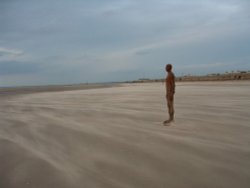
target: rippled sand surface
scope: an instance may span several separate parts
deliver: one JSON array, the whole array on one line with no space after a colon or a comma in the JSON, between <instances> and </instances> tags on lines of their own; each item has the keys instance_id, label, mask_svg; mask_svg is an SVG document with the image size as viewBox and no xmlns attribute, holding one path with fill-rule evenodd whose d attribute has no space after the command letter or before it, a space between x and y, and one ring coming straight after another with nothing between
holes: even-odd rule
<instances>
[{"instance_id":1,"label":"rippled sand surface","mask_svg":"<svg viewBox=\"0 0 250 188\"><path fill-rule=\"evenodd\" d=\"M0 188L7 188L124 188L237 188L250 188L250 81L242 82L204 82L182 83L177 84L175 100L176 120L169 126L163 126L162 122L167 118L164 83L124 85L120 87L104 88L85 90L29 93L0 97Z\"/></svg>"}]
</instances>

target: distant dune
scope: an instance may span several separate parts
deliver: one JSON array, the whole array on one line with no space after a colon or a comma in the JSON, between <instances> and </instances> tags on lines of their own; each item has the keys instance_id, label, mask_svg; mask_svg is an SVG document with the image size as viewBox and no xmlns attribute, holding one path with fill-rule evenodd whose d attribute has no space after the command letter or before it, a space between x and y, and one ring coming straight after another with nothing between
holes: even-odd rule
<instances>
[{"instance_id":1,"label":"distant dune","mask_svg":"<svg viewBox=\"0 0 250 188\"><path fill-rule=\"evenodd\" d=\"M197 76L193 75L177 76L176 79L177 82L181 82L200 81L226 81L245 80L250 80L250 71L238 71L240 72L222 73L212 74ZM141 78L141 79L133 81L129 81L126 83L143 83L160 82L164 82L165 80L165 78L161 79L153 79Z\"/></svg>"},{"instance_id":2,"label":"distant dune","mask_svg":"<svg viewBox=\"0 0 250 188\"><path fill-rule=\"evenodd\" d=\"M170 126L163 126L162 122L167 118L164 83L124 84L120 87L97 88L89 90L80 90L64 91L51 88L47 90L36 90L32 92L14 91L10 97L7 92L0 96L0 188L89 188L93 187L110 188L226 188L250 188L250 182L250 85L250 81L242 81L232 82L177 82L175 101L176 119Z\"/></svg>"},{"instance_id":3,"label":"distant dune","mask_svg":"<svg viewBox=\"0 0 250 188\"><path fill-rule=\"evenodd\" d=\"M250 80L250 72L241 71L241 72L226 73L222 74L211 74L203 76L194 76L190 75L179 77L178 76L177 81L221 81L238 80Z\"/></svg>"}]
</instances>

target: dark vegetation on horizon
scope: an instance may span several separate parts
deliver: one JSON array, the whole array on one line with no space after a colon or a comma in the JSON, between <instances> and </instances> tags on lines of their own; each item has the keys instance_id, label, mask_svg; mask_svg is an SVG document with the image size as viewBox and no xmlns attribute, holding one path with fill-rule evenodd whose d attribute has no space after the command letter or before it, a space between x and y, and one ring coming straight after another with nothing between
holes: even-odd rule
<instances>
[{"instance_id":1,"label":"dark vegetation on horizon","mask_svg":"<svg viewBox=\"0 0 250 188\"><path fill-rule=\"evenodd\" d=\"M250 71L230 71L232 72L218 73L210 74L198 76L196 75L190 75L192 74L176 77L176 81L218 81L237 80L250 80ZM156 82L164 82L165 80L165 78L159 79L154 79L143 78L133 81L128 81L125 83L139 83Z\"/></svg>"}]
</instances>

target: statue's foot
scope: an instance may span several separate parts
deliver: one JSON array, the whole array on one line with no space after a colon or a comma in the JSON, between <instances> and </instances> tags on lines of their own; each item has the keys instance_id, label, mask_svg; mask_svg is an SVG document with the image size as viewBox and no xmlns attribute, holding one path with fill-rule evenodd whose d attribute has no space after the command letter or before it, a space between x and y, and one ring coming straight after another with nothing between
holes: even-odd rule
<instances>
[{"instance_id":1,"label":"statue's foot","mask_svg":"<svg viewBox=\"0 0 250 188\"><path fill-rule=\"evenodd\" d=\"M164 121L163 123L165 126L168 125L170 125L168 124L174 120L169 119L169 120Z\"/></svg>"}]
</instances>

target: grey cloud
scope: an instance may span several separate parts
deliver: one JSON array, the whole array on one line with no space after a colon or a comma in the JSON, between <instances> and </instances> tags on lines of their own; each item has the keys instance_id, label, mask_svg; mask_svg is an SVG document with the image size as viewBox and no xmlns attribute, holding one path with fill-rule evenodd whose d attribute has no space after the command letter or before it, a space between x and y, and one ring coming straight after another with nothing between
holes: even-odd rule
<instances>
[{"instance_id":1,"label":"grey cloud","mask_svg":"<svg viewBox=\"0 0 250 188\"><path fill-rule=\"evenodd\" d=\"M33 74L37 73L41 71L41 68L39 64L34 64L25 62L9 61L5 61L0 63L0 76L5 75L16 75L29 74Z\"/></svg>"},{"instance_id":2,"label":"grey cloud","mask_svg":"<svg viewBox=\"0 0 250 188\"><path fill-rule=\"evenodd\" d=\"M24 53L20 50L15 49L11 49L0 47L0 56L18 56L23 54Z\"/></svg>"},{"instance_id":3,"label":"grey cloud","mask_svg":"<svg viewBox=\"0 0 250 188\"><path fill-rule=\"evenodd\" d=\"M179 73L192 70L186 65L191 64L198 67L193 73L205 72L204 68L198 64L211 64L219 62L225 63L230 62L227 66L213 67L219 71L237 67L248 68L250 44L250 21L249 0L206 0L202 1L194 0L189 1L181 0L134 0L109 0L101 1L97 0L87 1L78 0L70 2L65 0L59 1L36 1L30 0L24 1L12 0L0 2L0 26L0 45L8 49L17 49L30 55L16 60L16 69L29 72L43 70L40 75L41 79L61 82L65 81L78 82L82 80L96 81L101 80L129 80L129 77L144 76L160 77L164 76L162 70L165 63L169 61L175 64ZM9 52L0 51L0 58L10 56ZM17 71L12 63L13 67L5 65L5 70ZM33 64L29 62L37 62Z\"/></svg>"}]
</instances>

